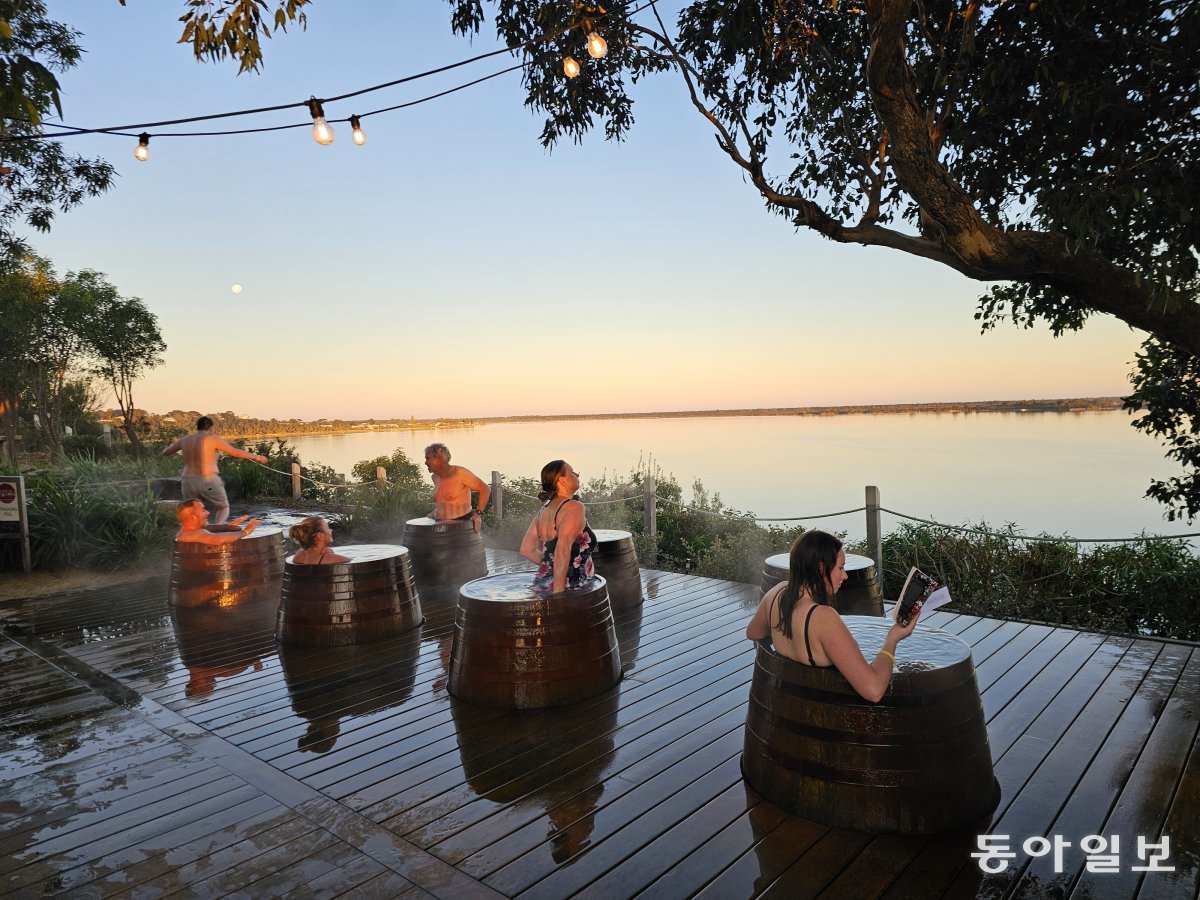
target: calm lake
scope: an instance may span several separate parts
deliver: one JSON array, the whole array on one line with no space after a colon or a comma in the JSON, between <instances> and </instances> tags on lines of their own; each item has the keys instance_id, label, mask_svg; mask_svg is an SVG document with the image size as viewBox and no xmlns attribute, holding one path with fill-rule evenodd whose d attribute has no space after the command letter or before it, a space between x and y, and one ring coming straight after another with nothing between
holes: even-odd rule
<instances>
[{"instance_id":1,"label":"calm lake","mask_svg":"<svg viewBox=\"0 0 1200 900\"><path fill-rule=\"evenodd\" d=\"M862 506L866 484L878 485L884 508L949 524L1015 524L1019 532L1061 534L1082 538L1127 538L1140 532L1177 535L1200 529L1163 520L1161 507L1142 496L1151 478L1178 474L1157 443L1132 429L1127 413L1113 411L1069 413L931 413L852 415L820 417L752 417L570 421L479 425L472 428L290 437L304 463L320 462L346 474L357 461L388 454L398 446L419 463L424 446L438 440L450 446L454 460L489 480L492 469L514 476L536 476L544 463L554 458L566 458L586 479L606 473L622 476L649 460L680 480L687 501L696 478L731 507L763 517L805 517ZM863 514L806 522L863 536ZM885 513L885 532L899 521Z\"/></svg>"}]
</instances>

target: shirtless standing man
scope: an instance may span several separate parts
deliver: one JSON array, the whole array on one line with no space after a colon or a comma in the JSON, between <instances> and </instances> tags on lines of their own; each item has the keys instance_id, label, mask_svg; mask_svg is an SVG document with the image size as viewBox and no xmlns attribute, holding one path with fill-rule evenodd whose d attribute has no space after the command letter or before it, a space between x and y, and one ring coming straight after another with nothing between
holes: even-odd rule
<instances>
[{"instance_id":1,"label":"shirtless standing man","mask_svg":"<svg viewBox=\"0 0 1200 900\"><path fill-rule=\"evenodd\" d=\"M214 423L210 417L202 416L197 420L195 432L177 439L162 451L163 457L182 452L184 461L182 492L184 499L198 499L213 507L214 524L222 524L228 519L229 505L223 484L219 475L217 462L219 453L264 464L268 461L267 457L245 451L233 446L211 432Z\"/></svg>"},{"instance_id":2,"label":"shirtless standing man","mask_svg":"<svg viewBox=\"0 0 1200 900\"><path fill-rule=\"evenodd\" d=\"M455 519L471 520L478 534L481 526L480 514L490 499L490 488L486 483L466 468L450 464L451 454L445 444L435 443L425 448L424 454L426 467L431 474L434 486L434 508L430 515L433 519L442 521ZM479 493L478 506L472 509L472 491Z\"/></svg>"}]
</instances>

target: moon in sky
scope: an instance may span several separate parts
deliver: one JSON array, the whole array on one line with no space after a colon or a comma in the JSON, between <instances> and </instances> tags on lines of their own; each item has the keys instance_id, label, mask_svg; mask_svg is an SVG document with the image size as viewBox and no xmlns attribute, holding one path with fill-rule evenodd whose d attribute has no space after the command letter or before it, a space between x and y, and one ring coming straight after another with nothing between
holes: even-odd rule
<instances>
[{"instance_id":1,"label":"moon in sky","mask_svg":"<svg viewBox=\"0 0 1200 900\"><path fill-rule=\"evenodd\" d=\"M231 287L231 291L236 294L242 293L242 285L234 283Z\"/></svg>"}]
</instances>

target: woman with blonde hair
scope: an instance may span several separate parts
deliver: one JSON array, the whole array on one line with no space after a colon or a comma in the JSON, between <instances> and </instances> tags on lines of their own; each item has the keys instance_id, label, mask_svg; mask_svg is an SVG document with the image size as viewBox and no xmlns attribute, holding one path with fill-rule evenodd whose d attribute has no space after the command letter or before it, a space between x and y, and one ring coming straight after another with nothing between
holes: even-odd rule
<instances>
[{"instance_id":1,"label":"woman with blonde hair","mask_svg":"<svg viewBox=\"0 0 1200 900\"><path fill-rule=\"evenodd\" d=\"M351 558L332 552L333 536L328 522L322 517L312 516L291 527L289 533L290 539L301 548L293 557L292 562L303 565L316 565L349 562Z\"/></svg>"}]
</instances>

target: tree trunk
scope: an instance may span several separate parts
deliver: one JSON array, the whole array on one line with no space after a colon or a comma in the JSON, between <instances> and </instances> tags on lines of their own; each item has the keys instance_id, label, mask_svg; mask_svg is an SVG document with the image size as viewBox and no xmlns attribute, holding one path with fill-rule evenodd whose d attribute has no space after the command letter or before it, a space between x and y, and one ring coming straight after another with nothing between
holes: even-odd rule
<instances>
[{"instance_id":1,"label":"tree trunk","mask_svg":"<svg viewBox=\"0 0 1200 900\"><path fill-rule=\"evenodd\" d=\"M5 454L12 465L16 466L18 461L17 432L19 400L0 400L0 424L3 430Z\"/></svg>"},{"instance_id":2,"label":"tree trunk","mask_svg":"<svg viewBox=\"0 0 1200 900\"><path fill-rule=\"evenodd\" d=\"M144 448L136 432L136 427L130 416L125 416L124 421L123 428L130 442L132 450L136 459L140 460L144 459Z\"/></svg>"}]
</instances>

